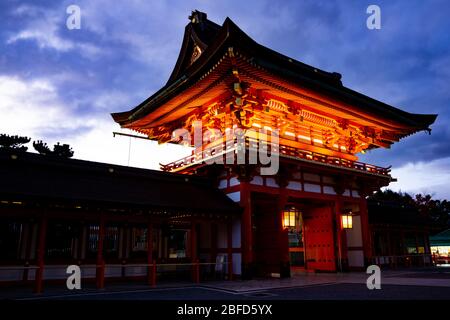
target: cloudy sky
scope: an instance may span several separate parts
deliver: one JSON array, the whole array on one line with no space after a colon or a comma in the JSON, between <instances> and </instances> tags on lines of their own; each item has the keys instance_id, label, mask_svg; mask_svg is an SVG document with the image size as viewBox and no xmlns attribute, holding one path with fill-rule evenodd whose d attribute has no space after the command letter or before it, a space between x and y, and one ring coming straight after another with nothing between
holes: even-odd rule
<instances>
[{"instance_id":1,"label":"cloudy sky","mask_svg":"<svg viewBox=\"0 0 450 320\"><path fill-rule=\"evenodd\" d=\"M112 131L120 131L108 113L130 109L152 94L166 82L177 58L188 15L194 8L208 13L208 18L220 24L228 16L258 42L284 54L324 70L341 72L345 86L410 112L440 114L430 136L423 132L404 139L389 150L377 150L361 156L362 161L384 166L393 165L393 176L400 180L390 185L392 189L412 192L428 192L439 198L450 198L450 111L450 2L446 0L370 1L359 0L263 1L199 0L163 1L149 0L110 1L106 0L32 1L2 0L0 4L0 132L25 135L46 141L50 145L60 142L72 144L76 158L158 169L160 162L177 159L187 152L182 147L161 145L143 140L112 136ZM369 30L366 26L367 8L372 3L381 7L381 30ZM81 8L81 30L70 30L66 27L67 7L73 3Z\"/></svg>"}]
</instances>

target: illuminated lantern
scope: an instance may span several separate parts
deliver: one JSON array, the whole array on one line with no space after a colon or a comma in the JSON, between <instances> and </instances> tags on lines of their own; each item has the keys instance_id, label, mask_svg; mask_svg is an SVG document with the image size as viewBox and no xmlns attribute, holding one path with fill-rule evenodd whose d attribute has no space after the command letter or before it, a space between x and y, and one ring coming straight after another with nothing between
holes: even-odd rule
<instances>
[{"instance_id":1,"label":"illuminated lantern","mask_svg":"<svg viewBox=\"0 0 450 320\"><path fill-rule=\"evenodd\" d=\"M292 210L287 210L283 212L283 226L285 229L288 228L294 228L296 225L296 213L295 209L290 209Z\"/></svg>"},{"instance_id":2,"label":"illuminated lantern","mask_svg":"<svg viewBox=\"0 0 450 320\"><path fill-rule=\"evenodd\" d=\"M352 229L353 225L353 222L351 212L350 213L341 215L341 224L343 229Z\"/></svg>"}]
</instances>

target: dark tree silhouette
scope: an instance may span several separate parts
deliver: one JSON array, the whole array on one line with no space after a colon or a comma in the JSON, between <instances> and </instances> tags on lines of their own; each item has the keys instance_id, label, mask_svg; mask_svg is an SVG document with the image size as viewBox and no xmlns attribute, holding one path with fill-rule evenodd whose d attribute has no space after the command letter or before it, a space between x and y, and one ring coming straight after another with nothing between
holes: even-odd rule
<instances>
[{"instance_id":1,"label":"dark tree silhouette","mask_svg":"<svg viewBox=\"0 0 450 320\"><path fill-rule=\"evenodd\" d=\"M36 151L43 155L48 155L60 157L65 158L69 158L73 157L74 153L74 152L70 147L68 144L62 144L62 145L58 142L51 151L47 144L40 140L33 142L33 146Z\"/></svg>"},{"instance_id":2,"label":"dark tree silhouette","mask_svg":"<svg viewBox=\"0 0 450 320\"><path fill-rule=\"evenodd\" d=\"M67 143L62 145L58 142L54 147L53 154L57 156L67 158L71 158L74 154L74 152Z\"/></svg>"},{"instance_id":3,"label":"dark tree silhouette","mask_svg":"<svg viewBox=\"0 0 450 320\"><path fill-rule=\"evenodd\" d=\"M33 144L34 149L40 154L44 155L48 155L52 153L52 152L46 143L45 143L41 140L37 140L39 141L34 141Z\"/></svg>"},{"instance_id":4,"label":"dark tree silhouette","mask_svg":"<svg viewBox=\"0 0 450 320\"><path fill-rule=\"evenodd\" d=\"M23 145L27 143L32 139L24 136L17 136L19 135L12 136L4 134L0 134L0 150L3 151L7 151L26 152L29 148Z\"/></svg>"},{"instance_id":5,"label":"dark tree silhouette","mask_svg":"<svg viewBox=\"0 0 450 320\"><path fill-rule=\"evenodd\" d=\"M377 192L370 197L370 199L384 201L396 202L402 205L414 208L419 214L433 222L438 227L444 229L450 227L450 202L446 200L434 200L431 195L427 194L427 195L418 194L413 197L407 193L397 192L387 189L386 190Z\"/></svg>"}]
</instances>

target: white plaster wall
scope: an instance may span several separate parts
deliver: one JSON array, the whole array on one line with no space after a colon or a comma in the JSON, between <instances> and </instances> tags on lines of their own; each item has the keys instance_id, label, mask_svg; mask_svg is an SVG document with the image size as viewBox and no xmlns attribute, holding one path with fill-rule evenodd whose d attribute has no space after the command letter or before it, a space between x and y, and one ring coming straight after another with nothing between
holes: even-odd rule
<instances>
[{"instance_id":1,"label":"white plaster wall","mask_svg":"<svg viewBox=\"0 0 450 320\"><path fill-rule=\"evenodd\" d=\"M238 190L237 192L229 193L227 195L229 198L235 202L239 202L240 200L240 193Z\"/></svg>"},{"instance_id":2,"label":"white plaster wall","mask_svg":"<svg viewBox=\"0 0 450 320\"><path fill-rule=\"evenodd\" d=\"M109 268L106 264L105 273L105 277L121 277L122 272L122 268L121 267L113 266L109 266Z\"/></svg>"},{"instance_id":3,"label":"white plaster wall","mask_svg":"<svg viewBox=\"0 0 450 320\"><path fill-rule=\"evenodd\" d=\"M304 186L304 191L309 192L321 193L321 186L319 185L307 183L305 183Z\"/></svg>"},{"instance_id":4,"label":"white plaster wall","mask_svg":"<svg viewBox=\"0 0 450 320\"><path fill-rule=\"evenodd\" d=\"M363 250L349 250L348 253L348 262L350 267L364 267L364 257Z\"/></svg>"},{"instance_id":5,"label":"white plaster wall","mask_svg":"<svg viewBox=\"0 0 450 320\"><path fill-rule=\"evenodd\" d=\"M288 189L300 191L302 190L302 184L300 182L294 181L289 181L289 183L286 188Z\"/></svg>"},{"instance_id":6,"label":"white plaster wall","mask_svg":"<svg viewBox=\"0 0 450 320\"><path fill-rule=\"evenodd\" d=\"M266 178L266 186L271 187L279 188L277 187L279 187L274 178Z\"/></svg>"},{"instance_id":7,"label":"white plaster wall","mask_svg":"<svg viewBox=\"0 0 450 320\"><path fill-rule=\"evenodd\" d=\"M57 266L53 265L46 268L44 268L44 272L43 277L45 279L61 279L66 278L70 275L66 274L67 265L65 266Z\"/></svg>"},{"instance_id":8,"label":"white plaster wall","mask_svg":"<svg viewBox=\"0 0 450 320\"><path fill-rule=\"evenodd\" d=\"M125 275L128 276L138 276L147 275L147 268L145 267L129 267L125 269ZM94 275L95 277L95 274Z\"/></svg>"},{"instance_id":9,"label":"white plaster wall","mask_svg":"<svg viewBox=\"0 0 450 320\"><path fill-rule=\"evenodd\" d=\"M230 187L235 186L240 184L238 179L236 177L232 177L230 180Z\"/></svg>"},{"instance_id":10,"label":"white plaster wall","mask_svg":"<svg viewBox=\"0 0 450 320\"><path fill-rule=\"evenodd\" d=\"M233 273L239 275L240 275L242 271L241 270L241 266L242 262L241 257L241 253L234 253L232 254L233 260Z\"/></svg>"},{"instance_id":11,"label":"white plaster wall","mask_svg":"<svg viewBox=\"0 0 450 320\"><path fill-rule=\"evenodd\" d=\"M363 245L362 235L361 224L361 220L360 216L353 216L353 228L351 229L346 229L347 242L347 246L350 247L362 247Z\"/></svg>"},{"instance_id":12,"label":"white plaster wall","mask_svg":"<svg viewBox=\"0 0 450 320\"><path fill-rule=\"evenodd\" d=\"M17 281L22 280L23 271L21 270L1 270L0 273L0 281Z\"/></svg>"},{"instance_id":13,"label":"white plaster wall","mask_svg":"<svg viewBox=\"0 0 450 320\"><path fill-rule=\"evenodd\" d=\"M336 193L333 187L329 186L324 186L323 189L324 194L327 194L336 195Z\"/></svg>"},{"instance_id":14,"label":"white plaster wall","mask_svg":"<svg viewBox=\"0 0 450 320\"><path fill-rule=\"evenodd\" d=\"M250 183L254 185L263 185L263 178L260 176L257 176L253 177L253 178Z\"/></svg>"},{"instance_id":15,"label":"white plaster wall","mask_svg":"<svg viewBox=\"0 0 450 320\"><path fill-rule=\"evenodd\" d=\"M221 181L220 179L219 185L219 189L223 189L227 187L227 179L222 179Z\"/></svg>"},{"instance_id":16,"label":"white plaster wall","mask_svg":"<svg viewBox=\"0 0 450 320\"><path fill-rule=\"evenodd\" d=\"M232 233L232 247L235 248L241 248L241 223L240 218L236 218L233 220Z\"/></svg>"}]
</instances>

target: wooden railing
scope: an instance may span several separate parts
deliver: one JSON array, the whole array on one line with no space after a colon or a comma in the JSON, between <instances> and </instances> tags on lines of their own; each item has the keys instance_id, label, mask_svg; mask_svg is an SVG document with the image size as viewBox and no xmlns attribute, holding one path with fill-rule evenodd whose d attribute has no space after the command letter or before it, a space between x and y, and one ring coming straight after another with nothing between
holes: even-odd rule
<instances>
[{"instance_id":1,"label":"wooden railing","mask_svg":"<svg viewBox=\"0 0 450 320\"><path fill-rule=\"evenodd\" d=\"M261 143L254 139L246 138L244 143L239 143L236 139L232 141L223 142L221 148L217 147L219 146L206 148L200 151L194 152L188 156L173 162L166 164L160 164L162 170L172 172L192 165L204 163L205 160L220 157L224 157L228 154L233 154L233 161L236 161L236 151L245 147L246 150L257 150L260 145L267 148L271 155L276 154L282 156L300 160L322 164L340 168L346 168L363 172L381 175L388 177L390 176L390 168L386 168L364 163L363 162L353 161L334 156L327 155L315 152L298 149L290 146L270 144L271 143ZM215 150L220 150L220 152L215 153ZM226 164L226 158L222 161Z\"/></svg>"},{"instance_id":2,"label":"wooden railing","mask_svg":"<svg viewBox=\"0 0 450 320\"><path fill-rule=\"evenodd\" d=\"M396 255L376 256L372 257L372 263L378 265L384 266L388 266L391 268L403 267L422 266L431 266L434 262L433 258L431 254L411 254L409 255Z\"/></svg>"}]
</instances>

